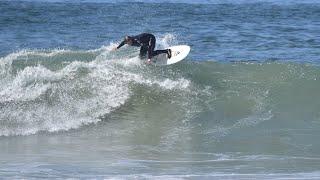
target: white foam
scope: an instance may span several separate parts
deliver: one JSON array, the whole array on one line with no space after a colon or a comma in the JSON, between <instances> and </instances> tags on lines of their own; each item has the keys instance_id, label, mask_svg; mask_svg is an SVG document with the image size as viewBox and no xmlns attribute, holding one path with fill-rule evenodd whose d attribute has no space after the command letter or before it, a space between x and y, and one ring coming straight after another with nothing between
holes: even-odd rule
<instances>
[{"instance_id":1,"label":"white foam","mask_svg":"<svg viewBox=\"0 0 320 180\"><path fill-rule=\"evenodd\" d=\"M82 125L99 121L99 116L108 113L114 108L118 107L128 99L129 94L127 85L121 79L117 81L114 71L114 69L104 69L91 63L77 62L73 62L61 70L54 72L47 69L42 66L30 67L25 68L15 76L12 82L5 88L0 91L0 102L8 104L1 110L0 117L0 121L4 121L9 123L7 127L5 125L1 127L0 135L8 136L9 135L23 135L32 134L43 130L51 132L62 130L67 130L73 128L77 128ZM81 72L77 72L82 68L86 68L91 73L78 77Z\"/></svg>"},{"instance_id":2,"label":"white foam","mask_svg":"<svg viewBox=\"0 0 320 180\"><path fill-rule=\"evenodd\" d=\"M13 60L17 59L17 58L25 53L24 51L18 51L20 52L12 53L4 57L0 58L0 80L1 84L3 84L5 79L9 78L11 74L12 68L12 64Z\"/></svg>"},{"instance_id":3,"label":"white foam","mask_svg":"<svg viewBox=\"0 0 320 180\"><path fill-rule=\"evenodd\" d=\"M27 67L16 76L11 83L7 84L7 86L3 86L0 90L0 102L13 101L19 101L32 100L39 96L44 92L47 90L50 85L44 82L45 81L50 81L54 80L58 78L55 74L45 68L41 66L36 66L38 67Z\"/></svg>"},{"instance_id":4,"label":"white foam","mask_svg":"<svg viewBox=\"0 0 320 180\"><path fill-rule=\"evenodd\" d=\"M97 49L81 52L86 53L98 52L100 54L96 58L89 62L74 61L57 70L51 70L42 65L28 66L15 73L11 73L12 67L12 62L19 59L19 57L32 55L41 56L44 60L48 57L59 56L66 54L80 53L75 51L60 49L56 49L48 51L40 50L23 50L0 59L1 81L5 85L0 87L0 106L4 106L0 109L0 121L2 125L0 128L0 136L19 135L25 135L32 134L42 131L46 131L53 132L78 128L83 125L100 121L99 117L104 115L119 107L127 101L133 92L130 89L130 84L140 84L148 86L153 86L166 90L187 90L190 86L190 81L184 78L173 79L150 75L149 70L137 56L137 52L132 53L133 57L119 59L111 50L117 45L112 43L108 46L103 46Z\"/></svg>"}]
</instances>

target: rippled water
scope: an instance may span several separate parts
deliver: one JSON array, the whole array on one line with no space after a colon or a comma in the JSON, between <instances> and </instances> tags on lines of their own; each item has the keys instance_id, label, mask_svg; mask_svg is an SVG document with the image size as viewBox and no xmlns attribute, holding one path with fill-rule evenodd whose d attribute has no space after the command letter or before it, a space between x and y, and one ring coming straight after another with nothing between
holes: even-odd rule
<instances>
[{"instance_id":1,"label":"rippled water","mask_svg":"<svg viewBox=\"0 0 320 180\"><path fill-rule=\"evenodd\" d=\"M0 176L4 178L55 178L176 179L287 179L291 178L306 179L319 179L320 145L317 140L320 135L320 101L319 34L320 4L315 1L281 1L176 1L172 3L161 2L85 1L0 1ZM192 49L186 60L171 66L148 66L138 59L138 48L124 47L115 52L110 50L127 34L136 34L149 31L157 36L157 49L179 44L189 44Z\"/></svg>"}]
</instances>

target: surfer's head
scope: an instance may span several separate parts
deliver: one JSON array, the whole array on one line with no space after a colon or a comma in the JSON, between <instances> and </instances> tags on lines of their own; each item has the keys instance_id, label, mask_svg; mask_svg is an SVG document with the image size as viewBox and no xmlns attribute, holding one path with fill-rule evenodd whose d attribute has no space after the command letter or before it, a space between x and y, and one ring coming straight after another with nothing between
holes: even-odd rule
<instances>
[{"instance_id":1,"label":"surfer's head","mask_svg":"<svg viewBox=\"0 0 320 180\"><path fill-rule=\"evenodd\" d=\"M133 38L130 36L126 36L125 38L126 44L131 45L133 44Z\"/></svg>"}]
</instances>

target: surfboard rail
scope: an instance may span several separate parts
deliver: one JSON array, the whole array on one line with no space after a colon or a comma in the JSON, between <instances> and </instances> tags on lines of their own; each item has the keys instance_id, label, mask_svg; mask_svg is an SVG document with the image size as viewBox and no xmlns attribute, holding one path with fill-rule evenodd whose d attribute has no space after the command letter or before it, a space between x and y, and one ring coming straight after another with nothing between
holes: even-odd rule
<instances>
[{"instance_id":1,"label":"surfboard rail","mask_svg":"<svg viewBox=\"0 0 320 180\"><path fill-rule=\"evenodd\" d=\"M153 57L152 59L151 57L152 64L159 65L169 65L174 64L180 61L181 61L186 58L189 53L191 49L190 46L186 45L178 45L176 46L172 46L167 48L167 49L171 49L171 58L167 58L167 54L163 53Z\"/></svg>"}]
</instances>

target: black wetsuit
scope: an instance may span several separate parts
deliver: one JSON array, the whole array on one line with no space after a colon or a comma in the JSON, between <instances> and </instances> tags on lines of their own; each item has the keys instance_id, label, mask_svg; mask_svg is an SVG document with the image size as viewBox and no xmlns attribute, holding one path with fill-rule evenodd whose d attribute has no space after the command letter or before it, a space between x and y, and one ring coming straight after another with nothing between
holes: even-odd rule
<instances>
[{"instance_id":1,"label":"black wetsuit","mask_svg":"<svg viewBox=\"0 0 320 180\"><path fill-rule=\"evenodd\" d=\"M147 33L143 33L135 36L131 36L132 42L131 46L134 46L141 47L140 50L140 57L143 58L148 52L148 59L151 59L152 57L162 53L168 53L168 50L158 50L154 51L156 42L156 39L154 35ZM117 48L117 49L121 47L125 44L127 44L127 43L126 39L122 41Z\"/></svg>"}]
</instances>

